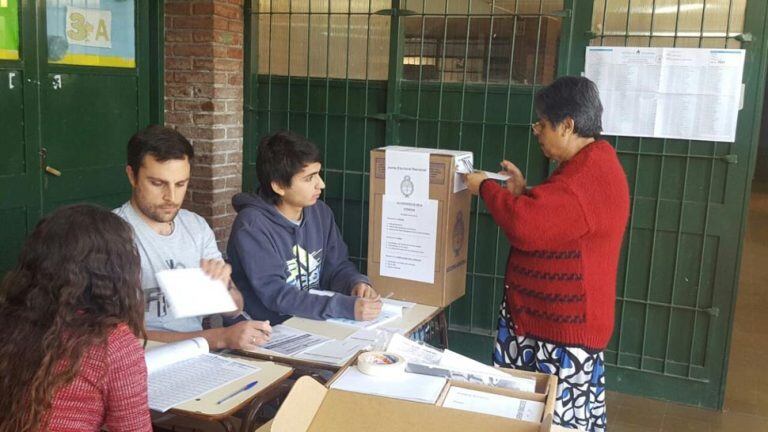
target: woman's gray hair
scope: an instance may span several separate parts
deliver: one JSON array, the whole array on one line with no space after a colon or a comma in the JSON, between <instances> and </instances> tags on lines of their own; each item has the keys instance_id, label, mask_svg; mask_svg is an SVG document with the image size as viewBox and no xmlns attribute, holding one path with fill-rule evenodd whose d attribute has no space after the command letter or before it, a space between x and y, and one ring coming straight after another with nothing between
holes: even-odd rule
<instances>
[{"instance_id":1,"label":"woman's gray hair","mask_svg":"<svg viewBox=\"0 0 768 432\"><path fill-rule=\"evenodd\" d=\"M534 104L537 115L546 119L556 126L569 117L574 121L574 132L581 137L591 137L597 139L602 131L602 125L601 120L603 109L599 96L599 92L595 83L584 77L567 76L559 78L536 93Z\"/></svg>"}]
</instances>

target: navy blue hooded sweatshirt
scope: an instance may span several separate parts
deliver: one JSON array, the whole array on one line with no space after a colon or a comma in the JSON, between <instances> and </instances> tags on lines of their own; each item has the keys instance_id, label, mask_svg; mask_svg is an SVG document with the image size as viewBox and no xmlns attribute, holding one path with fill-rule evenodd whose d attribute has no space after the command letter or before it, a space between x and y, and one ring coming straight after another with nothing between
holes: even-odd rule
<instances>
[{"instance_id":1,"label":"navy blue hooded sweatshirt","mask_svg":"<svg viewBox=\"0 0 768 432\"><path fill-rule=\"evenodd\" d=\"M356 298L349 295L354 285L360 282L369 283L367 277L359 273L348 257L348 249L341 236L330 208L322 201L303 209L302 221L298 224L289 220L277 210L275 206L255 194L241 193L234 196L233 205L238 214L233 225L226 251L232 267L232 280L243 294L246 312L255 320L268 320L274 325L282 322L294 315L311 319L342 318L354 319L354 306ZM308 289L330 290L339 293L331 297L311 294Z\"/></svg>"}]
</instances>

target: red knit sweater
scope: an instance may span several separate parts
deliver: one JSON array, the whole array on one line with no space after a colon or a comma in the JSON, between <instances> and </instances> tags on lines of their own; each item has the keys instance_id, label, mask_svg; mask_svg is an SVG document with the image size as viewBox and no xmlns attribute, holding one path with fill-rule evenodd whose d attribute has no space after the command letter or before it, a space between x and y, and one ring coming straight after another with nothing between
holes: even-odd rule
<instances>
[{"instance_id":1,"label":"red knit sweater","mask_svg":"<svg viewBox=\"0 0 768 432\"><path fill-rule=\"evenodd\" d=\"M109 336L105 345L92 347L84 354L79 372L74 380L56 392L52 401L52 408L45 414L50 421L46 431L51 432L97 432L105 426L112 432L151 432L152 428L147 399L147 375L143 347L125 324L120 324Z\"/></svg>"},{"instance_id":2,"label":"red knit sweater","mask_svg":"<svg viewBox=\"0 0 768 432\"><path fill-rule=\"evenodd\" d=\"M502 229L511 243L505 278L506 298L516 334L562 345L583 347L592 350L603 350L609 342L614 326L615 287L620 249L629 214L629 197L627 179L614 150L605 140L590 144L558 168L545 182L516 197L494 181L484 181L480 188L480 194L495 221Z\"/></svg>"}]
</instances>

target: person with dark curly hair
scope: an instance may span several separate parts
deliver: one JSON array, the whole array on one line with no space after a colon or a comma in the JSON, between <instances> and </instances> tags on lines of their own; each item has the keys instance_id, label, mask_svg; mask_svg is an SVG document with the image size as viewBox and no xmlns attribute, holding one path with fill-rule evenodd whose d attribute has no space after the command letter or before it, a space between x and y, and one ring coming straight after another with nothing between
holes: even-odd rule
<instances>
[{"instance_id":1,"label":"person with dark curly hair","mask_svg":"<svg viewBox=\"0 0 768 432\"><path fill-rule=\"evenodd\" d=\"M0 396L0 432L73 431L98 431L105 426L112 432L139 432L152 430L147 399L147 374L142 346L137 338L144 338L144 306L140 281L140 258L134 245L131 226L108 210L91 205L75 205L59 208L40 221L24 246L17 265L5 277L0 288Z\"/></svg>"},{"instance_id":2,"label":"person with dark curly hair","mask_svg":"<svg viewBox=\"0 0 768 432\"><path fill-rule=\"evenodd\" d=\"M511 245L504 282L505 295L501 303L497 339L492 361L498 366L517 368L557 375L559 380L554 419L558 425L588 431L604 431L606 427L604 351L613 333L616 277L621 246L629 215L629 191L626 176L613 147L600 137L602 109L597 86L588 79L581 77L562 77L537 92L534 103L538 121L531 126L545 156L560 165L542 184L528 189L521 171L509 161L502 161L502 168L510 177L504 188L481 173L467 174L468 189L480 196Z\"/></svg>"}]
</instances>

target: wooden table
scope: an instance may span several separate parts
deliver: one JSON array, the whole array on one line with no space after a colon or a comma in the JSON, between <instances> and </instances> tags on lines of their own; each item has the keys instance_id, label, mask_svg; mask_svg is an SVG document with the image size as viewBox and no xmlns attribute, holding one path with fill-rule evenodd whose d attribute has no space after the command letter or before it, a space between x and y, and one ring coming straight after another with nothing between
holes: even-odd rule
<instances>
[{"instance_id":1,"label":"wooden table","mask_svg":"<svg viewBox=\"0 0 768 432\"><path fill-rule=\"evenodd\" d=\"M254 373L221 387L214 389L198 398L176 406L166 413L212 422L219 422L227 431L234 432L236 428L231 420L231 416L242 409L247 407L246 415L241 424L241 431L253 431L253 423L258 412L263 403L285 394L290 390L290 386L285 382L293 374L293 368L272 362L223 354L236 361L259 368ZM248 390L242 392L220 404L216 403L221 399L254 381L258 381L257 385ZM162 345L162 342L152 341L147 341L147 348Z\"/></svg>"},{"instance_id":2,"label":"wooden table","mask_svg":"<svg viewBox=\"0 0 768 432\"><path fill-rule=\"evenodd\" d=\"M405 308L402 317L381 327L392 328L403 331L406 336L437 317L440 329L441 343L447 348L447 327L444 308L417 304L411 308ZM312 375L317 370L334 372L344 365L323 363L297 359L290 356L286 356L261 348L256 348L252 350L235 350L237 354L250 357L268 360L293 366L306 374ZM336 323L303 318L293 317L282 324L296 329L338 340L343 340L360 329L354 327Z\"/></svg>"}]
</instances>

